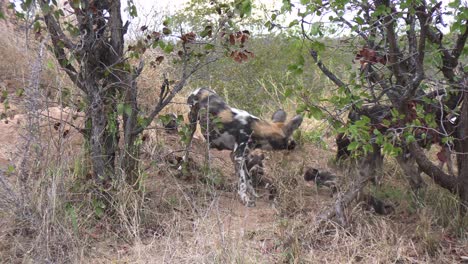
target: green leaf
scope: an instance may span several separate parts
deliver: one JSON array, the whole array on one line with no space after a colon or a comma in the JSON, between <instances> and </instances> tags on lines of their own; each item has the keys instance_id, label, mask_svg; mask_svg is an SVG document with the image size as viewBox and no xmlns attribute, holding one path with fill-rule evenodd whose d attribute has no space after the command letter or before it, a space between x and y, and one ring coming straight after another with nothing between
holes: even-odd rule
<instances>
[{"instance_id":1,"label":"green leaf","mask_svg":"<svg viewBox=\"0 0 468 264\"><path fill-rule=\"evenodd\" d=\"M311 25L311 35L313 36L322 35L321 29L322 23L318 22L316 22Z\"/></svg>"},{"instance_id":2,"label":"green leaf","mask_svg":"<svg viewBox=\"0 0 468 264\"><path fill-rule=\"evenodd\" d=\"M78 226L77 215L75 209L71 203L67 203L65 207L65 210L67 214L70 218L72 222L73 229L76 235L78 232Z\"/></svg>"},{"instance_id":3,"label":"green leaf","mask_svg":"<svg viewBox=\"0 0 468 264\"><path fill-rule=\"evenodd\" d=\"M62 9L59 9L55 11L54 14L58 20L59 19L61 19L59 18L65 16L65 15Z\"/></svg>"},{"instance_id":4,"label":"green leaf","mask_svg":"<svg viewBox=\"0 0 468 264\"><path fill-rule=\"evenodd\" d=\"M292 95L293 89L289 87L285 90L284 95L286 97L290 97Z\"/></svg>"},{"instance_id":5,"label":"green leaf","mask_svg":"<svg viewBox=\"0 0 468 264\"><path fill-rule=\"evenodd\" d=\"M297 64L303 66L304 66L305 62L305 59L303 55L301 53L298 57L298 61Z\"/></svg>"},{"instance_id":6,"label":"green leaf","mask_svg":"<svg viewBox=\"0 0 468 264\"><path fill-rule=\"evenodd\" d=\"M294 20L291 22L290 23L288 27L292 27L299 24L299 21L298 20Z\"/></svg>"},{"instance_id":7,"label":"green leaf","mask_svg":"<svg viewBox=\"0 0 468 264\"><path fill-rule=\"evenodd\" d=\"M213 26L209 25L207 26L206 26L202 32L200 32L199 36L203 38L209 36L212 34L212 27Z\"/></svg>"},{"instance_id":8,"label":"green leaf","mask_svg":"<svg viewBox=\"0 0 468 264\"><path fill-rule=\"evenodd\" d=\"M407 136L406 139L407 143L411 143L416 141L416 137L415 139L414 135L411 134Z\"/></svg>"},{"instance_id":9,"label":"green leaf","mask_svg":"<svg viewBox=\"0 0 468 264\"><path fill-rule=\"evenodd\" d=\"M456 1L451 1L448 5L449 7L454 8L455 8L455 9L459 7L461 3L460 2L459 0L454 0Z\"/></svg>"},{"instance_id":10,"label":"green leaf","mask_svg":"<svg viewBox=\"0 0 468 264\"><path fill-rule=\"evenodd\" d=\"M325 44L322 43L318 41L313 41L311 44L312 49L313 49L317 52L321 52L325 50Z\"/></svg>"},{"instance_id":11,"label":"green leaf","mask_svg":"<svg viewBox=\"0 0 468 264\"><path fill-rule=\"evenodd\" d=\"M71 0L73 1L69 1L70 5L74 8L80 8L81 1L79 0Z\"/></svg>"},{"instance_id":12,"label":"green leaf","mask_svg":"<svg viewBox=\"0 0 468 264\"><path fill-rule=\"evenodd\" d=\"M354 141L350 143L347 148L348 150L353 151L359 148L359 143L355 141Z\"/></svg>"},{"instance_id":13,"label":"green leaf","mask_svg":"<svg viewBox=\"0 0 468 264\"><path fill-rule=\"evenodd\" d=\"M168 27L171 21L171 19L169 18L165 18L165 20L163 22L163 26Z\"/></svg>"},{"instance_id":14,"label":"green leaf","mask_svg":"<svg viewBox=\"0 0 468 264\"><path fill-rule=\"evenodd\" d=\"M291 4L290 0L283 0L282 2L283 4L281 8L281 11L286 12L291 12L292 8L291 10Z\"/></svg>"},{"instance_id":15,"label":"green leaf","mask_svg":"<svg viewBox=\"0 0 468 264\"><path fill-rule=\"evenodd\" d=\"M290 64L292 65L288 65L288 69L291 73L296 74L302 74L303 72L303 65L297 64Z\"/></svg>"},{"instance_id":16,"label":"green leaf","mask_svg":"<svg viewBox=\"0 0 468 264\"><path fill-rule=\"evenodd\" d=\"M37 22L34 22L33 27L34 32L40 32L41 30L41 25L39 21L35 21Z\"/></svg>"},{"instance_id":17,"label":"green leaf","mask_svg":"<svg viewBox=\"0 0 468 264\"><path fill-rule=\"evenodd\" d=\"M105 203L100 200L96 200L96 199L92 201L92 203L94 208L95 214L98 218L101 218L104 214L104 209L106 208Z\"/></svg>"},{"instance_id":18,"label":"green leaf","mask_svg":"<svg viewBox=\"0 0 468 264\"><path fill-rule=\"evenodd\" d=\"M1 95L0 98L0 102L1 102L5 101L8 97L8 93L7 90L3 90Z\"/></svg>"},{"instance_id":19,"label":"green leaf","mask_svg":"<svg viewBox=\"0 0 468 264\"><path fill-rule=\"evenodd\" d=\"M13 174L15 171L15 167L13 165L9 164L7 168L7 173L9 174Z\"/></svg>"},{"instance_id":20,"label":"green leaf","mask_svg":"<svg viewBox=\"0 0 468 264\"><path fill-rule=\"evenodd\" d=\"M274 27L274 25L269 21L267 21L264 25L270 32Z\"/></svg>"},{"instance_id":21,"label":"green leaf","mask_svg":"<svg viewBox=\"0 0 468 264\"><path fill-rule=\"evenodd\" d=\"M172 32L168 27L164 27L162 31L164 35L170 35Z\"/></svg>"},{"instance_id":22,"label":"green leaf","mask_svg":"<svg viewBox=\"0 0 468 264\"><path fill-rule=\"evenodd\" d=\"M133 18L137 17L138 16L137 9L135 5L131 5L129 11L130 16Z\"/></svg>"},{"instance_id":23,"label":"green leaf","mask_svg":"<svg viewBox=\"0 0 468 264\"><path fill-rule=\"evenodd\" d=\"M358 25L363 25L365 23L364 18L363 20L360 16L356 16L358 17L355 17L356 23L360 24Z\"/></svg>"},{"instance_id":24,"label":"green leaf","mask_svg":"<svg viewBox=\"0 0 468 264\"><path fill-rule=\"evenodd\" d=\"M132 112L132 109L130 105L126 104L125 103L124 111L127 116L130 116Z\"/></svg>"},{"instance_id":25,"label":"green leaf","mask_svg":"<svg viewBox=\"0 0 468 264\"><path fill-rule=\"evenodd\" d=\"M128 116L130 116L132 112L132 109L130 105L128 104L119 103L117 106L117 114L119 115L123 115L124 113Z\"/></svg>"},{"instance_id":26,"label":"green leaf","mask_svg":"<svg viewBox=\"0 0 468 264\"><path fill-rule=\"evenodd\" d=\"M363 147L364 153L368 153L373 151L373 146L370 144L364 144Z\"/></svg>"},{"instance_id":27,"label":"green leaf","mask_svg":"<svg viewBox=\"0 0 468 264\"><path fill-rule=\"evenodd\" d=\"M241 0L240 2L239 0L235 6L235 7L239 12L241 18L243 18L245 16L250 16L251 14L252 8L252 4L251 0Z\"/></svg>"},{"instance_id":28,"label":"green leaf","mask_svg":"<svg viewBox=\"0 0 468 264\"><path fill-rule=\"evenodd\" d=\"M120 116L121 115L124 113L124 105L123 103L119 103L117 106L117 112Z\"/></svg>"},{"instance_id":29,"label":"green leaf","mask_svg":"<svg viewBox=\"0 0 468 264\"><path fill-rule=\"evenodd\" d=\"M167 43L164 48L165 49L163 49L165 53L171 53L174 49L174 45L173 45L169 43Z\"/></svg>"},{"instance_id":30,"label":"green leaf","mask_svg":"<svg viewBox=\"0 0 468 264\"><path fill-rule=\"evenodd\" d=\"M142 116L138 116L137 118L137 122L138 126L143 127L143 128L147 126L149 124L148 119Z\"/></svg>"},{"instance_id":31,"label":"green leaf","mask_svg":"<svg viewBox=\"0 0 468 264\"><path fill-rule=\"evenodd\" d=\"M318 119L322 119L324 115L321 109L318 107L312 105L308 107L309 112L312 117L318 120Z\"/></svg>"},{"instance_id":32,"label":"green leaf","mask_svg":"<svg viewBox=\"0 0 468 264\"><path fill-rule=\"evenodd\" d=\"M20 97L24 95L24 89L22 88L18 88L17 90L16 88L15 94L16 92L16 96Z\"/></svg>"},{"instance_id":33,"label":"green leaf","mask_svg":"<svg viewBox=\"0 0 468 264\"><path fill-rule=\"evenodd\" d=\"M216 47L212 44L206 44L204 47L205 50L212 50Z\"/></svg>"}]
</instances>

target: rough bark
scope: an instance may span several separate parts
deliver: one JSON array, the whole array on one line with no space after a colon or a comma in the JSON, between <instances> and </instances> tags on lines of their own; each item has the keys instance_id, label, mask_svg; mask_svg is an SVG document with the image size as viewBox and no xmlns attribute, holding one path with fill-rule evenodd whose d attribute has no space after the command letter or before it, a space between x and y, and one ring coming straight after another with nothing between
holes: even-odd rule
<instances>
[{"instance_id":1,"label":"rough bark","mask_svg":"<svg viewBox=\"0 0 468 264\"><path fill-rule=\"evenodd\" d=\"M460 190L461 208L461 212L465 214L468 210L468 92L465 87L463 102L460 117L460 123L457 131L459 143L458 144L457 162L459 175L458 176L458 183ZM465 84L467 83L468 79L465 77Z\"/></svg>"}]
</instances>

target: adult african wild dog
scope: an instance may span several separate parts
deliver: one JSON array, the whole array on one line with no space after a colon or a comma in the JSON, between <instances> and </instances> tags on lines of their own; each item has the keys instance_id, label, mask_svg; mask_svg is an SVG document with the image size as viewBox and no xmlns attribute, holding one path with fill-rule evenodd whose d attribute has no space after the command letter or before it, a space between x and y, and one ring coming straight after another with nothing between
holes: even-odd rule
<instances>
[{"instance_id":1,"label":"adult african wild dog","mask_svg":"<svg viewBox=\"0 0 468 264\"><path fill-rule=\"evenodd\" d=\"M255 190L252 184L252 179L246 164L246 158L250 151L257 148L268 150L277 150L290 149L294 147L296 143L290 138L294 131L301 125L303 118L299 114L286 123L287 113L280 109L273 114L271 122L263 120L248 113L248 112L231 107L226 104L222 98L213 91L205 88L201 88L194 91L188 98L187 102L190 107L189 117L191 134L186 152L183 159L185 162L188 161L188 148L189 148L196 129L197 121L201 125L202 131L210 147L220 150L232 150L231 157L234 163L236 172L239 178L238 191L242 202L247 206L255 206L255 197L257 197Z\"/></svg>"}]
</instances>

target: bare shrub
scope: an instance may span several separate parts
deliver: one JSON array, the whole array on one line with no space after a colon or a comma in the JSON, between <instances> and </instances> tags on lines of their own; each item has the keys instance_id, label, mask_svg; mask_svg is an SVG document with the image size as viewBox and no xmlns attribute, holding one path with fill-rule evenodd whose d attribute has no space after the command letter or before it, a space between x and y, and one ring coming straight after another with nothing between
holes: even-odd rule
<instances>
[{"instance_id":1,"label":"bare shrub","mask_svg":"<svg viewBox=\"0 0 468 264\"><path fill-rule=\"evenodd\" d=\"M19 260L27 262L66 262L73 261L78 255L78 245L82 244L76 238L66 210L67 192L68 171L66 164L60 163L59 159L53 161L48 159L46 142L50 141L50 137L43 138L44 134L41 131L41 109L45 106L38 100L42 97L40 86L45 48L43 42L40 46L36 57L32 63L29 73L28 81L25 85L24 108L27 111L22 129L18 130L20 137L17 154L17 162L9 165L7 171L0 171L1 186L0 191L0 207L6 216L2 224L6 227L2 233L2 259L14 262Z\"/></svg>"}]
</instances>

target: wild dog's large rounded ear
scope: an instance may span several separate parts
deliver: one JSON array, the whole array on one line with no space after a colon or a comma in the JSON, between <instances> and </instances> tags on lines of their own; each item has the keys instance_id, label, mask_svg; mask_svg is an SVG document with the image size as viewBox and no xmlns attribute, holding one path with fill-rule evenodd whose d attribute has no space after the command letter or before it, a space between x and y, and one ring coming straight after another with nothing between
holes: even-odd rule
<instances>
[{"instance_id":1,"label":"wild dog's large rounded ear","mask_svg":"<svg viewBox=\"0 0 468 264\"><path fill-rule=\"evenodd\" d=\"M272 117L272 121L275 123L280 123L285 122L287 115L287 114L284 110L280 109L274 113Z\"/></svg>"},{"instance_id":2,"label":"wild dog's large rounded ear","mask_svg":"<svg viewBox=\"0 0 468 264\"><path fill-rule=\"evenodd\" d=\"M302 124L303 118L301 115L297 115L287 123L284 128L285 135L288 137Z\"/></svg>"},{"instance_id":3,"label":"wild dog's large rounded ear","mask_svg":"<svg viewBox=\"0 0 468 264\"><path fill-rule=\"evenodd\" d=\"M196 104L196 99L197 95L195 94L191 94L187 99L187 103L190 107Z\"/></svg>"}]
</instances>

